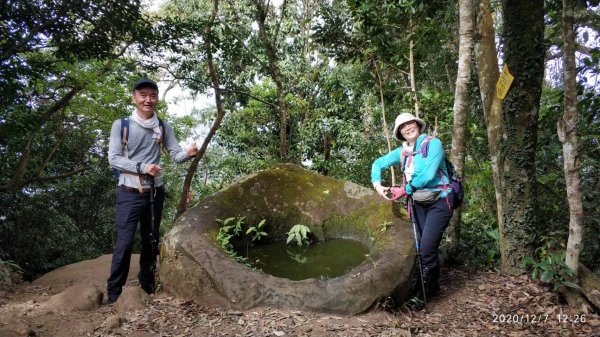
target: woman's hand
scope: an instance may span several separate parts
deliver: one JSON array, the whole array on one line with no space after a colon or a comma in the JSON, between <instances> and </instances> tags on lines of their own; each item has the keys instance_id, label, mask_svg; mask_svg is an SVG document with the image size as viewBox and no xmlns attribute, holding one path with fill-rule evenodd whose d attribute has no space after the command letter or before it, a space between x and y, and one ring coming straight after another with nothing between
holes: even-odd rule
<instances>
[{"instance_id":1,"label":"woman's hand","mask_svg":"<svg viewBox=\"0 0 600 337\"><path fill-rule=\"evenodd\" d=\"M406 196L407 194L405 187L395 186L391 186L386 192L388 195L388 199L393 201L397 200Z\"/></svg>"},{"instance_id":2,"label":"woman's hand","mask_svg":"<svg viewBox=\"0 0 600 337\"><path fill-rule=\"evenodd\" d=\"M381 185L380 183L373 183L373 186L377 193L385 199L388 200L390 200L386 194L389 188Z\"/></svg>"}]
</instances>

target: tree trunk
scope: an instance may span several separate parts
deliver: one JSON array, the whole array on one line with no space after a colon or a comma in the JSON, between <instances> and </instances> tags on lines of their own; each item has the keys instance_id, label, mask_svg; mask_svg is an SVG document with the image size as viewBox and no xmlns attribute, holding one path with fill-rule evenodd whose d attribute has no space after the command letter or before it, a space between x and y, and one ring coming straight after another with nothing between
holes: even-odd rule
<instances>
[{"instance_id":1,"label":"tree trunk","mask_svg":"<svg viewBox=\"0 0 600 337\"><path fill-rule=\"evenodd\" d=\"M490 0L482 0L480 3L477 18L475 48L475 53L479 85L488 139L488 144L495 191L497 220L499 231L503 233L504 229L502 219L503 203L502 186L498 156L498 145L501 139L502 123L502 110L501 101L496 97L495 90L499 75L499 69L495 39L495 33L492 16L489 10L490 6Z\"/></svg>"},{"instance_id":2,"label":"tree trunk","mask_svg":"<svg viewBox=\"0 0 600 337\"><path fill-rule=\"evenodd\" d=\"M413 93L414 101L414 106L415 116L419 119L420 111L420 104L417 91L415 78L414 59L414 43L413 26L412 15L409 22L410 31L409 52L409 60L410 78L410 82L411 92Z\"/></svg>"},{"instance_id":3,"label":"tree trunk","mask_svg":"<svg viewBox=\"0 0 600 337\"><path fill-rule=\"evenodd\" d=\"M568 267L572 269L574 273L570 281L578 284L578 274L579 256L582 248L583 224L583 216L582 197L580 188L579 165L579 157L577 147L577 126L578 122L576 78L577 74L575 55L575 37L574 20L575 0L563 0L563 37L564 43L563 47L564 69L564 115L557 123L557 133L563 148L563 164L570 218L569 225L569 232L565 262ZM572 307L579 306L576 300L568 302ZM574 295L580 293L576 290L568 289ZM569 300L577 296L565 296Z\"/></svg>"},{"instance_id":4,"label":"tree trunk","mask_svg":"<svg viewBox=\"0 0 600 337\"><path fill-rule=\"evenodd\" d=\"M285 94L281 72L279 67L277 54L274 45L275 41L270 41L268 35L268 29L265 22L267 17L268 5L259 0L253 0L256 8L256 17L259 30L259 37L269 60L269 68L272 77L276 84L278 108L280 115L280 142L279 147L281 160L286 162L287 156L287 107L285 101ZM282 6L282 17L284 11L285 1Z\"/></svg>"},{"instance_id":5,"label":"tree trunk","mask_svg":"<svg viewBox=\"0 0 600 337\"><path fill-rule=\"evenodd\" d=\"M453 123L451 157L453 162L456 166L457 173L462 177L464 172L465 152L466 143L465 136L467 127L468 105L469 90L471 74L471 68L473 45L473 21L472 0L459 0L459 54L458 69L455 88L455 99L453 109ZM446 240L450 251L457 251L460 234L461 210L460 208L455 211L446 235Z\"/></svg>"},{"instance_id":6,"label":"tree trunk","mask_svg":"<svg viewBox=\"0 0 600 337\"><path fill-rule=\"evenodd\" d=\"M187 171L179 201L175 218L177 218L183 214L187 208L187 202L191 184L199 163L206 151L209 144L220 125L225 114L225 110L223 104L220 92L220 85L219 80L214 63L212 51L212 25L213 25L218 12L219 0L213 0L213 10L205 29L205 37L206 41L205 45L206 51L208 68L215 95L215 101L217 109L217 115L195 158L192 161Z\"/></svg>"},{"instance_id":7,"label":"tree trunk","mask_svg":"<svg viewBox=\"0 0 600 337\"><path fill-rule=\"evenodd\" d=\"M331 144L331 139L328 133L326 131L323 137L323 159L325 163L329 164L330 160ZM329 170L328 166L326 166L319 171L322 175L327 176L329 172Z\"/></svg>"},{"instance_id":8,"label":"tree trunk","mask_svg":"<svg viewBox=\"0 0 600 337\"><path fill-rule=\"evenodd\" d=\"M376 76L378 82L378 86L380 95L380 101L382 112L383 125L383 129L386 139L388 149L388 153L392 151L391 144L391 138L389 134L389 128L387 122L384 97L383 86L379 70L378 63L373 57L371 61L372 66L373 65ZM390 169L391 176L392 186L396 186L395 172L393 166Z\"/></svg>"},{"instance_id":9,"label":"tree trunk","mask_svg":"<svg viewBox=\"0 0 600 337\"><path fill-rule=\"evenodd\" d=\"M504 53L506 57L505 62L512 71L514 82L503 104L503 119L502 138L500 144L500 165L503 184L502 188L503 200L503 228L500 232L501 248L501 266L503 271L512 274L523 273L524 269L521 262L524 257L532 255L531 242L531 232L536 226L535 155L537 140L538 114L543 81L545 48L544 41L544 0L523 1L519 0L503 0Z\"/></svg>"}]
</instances>

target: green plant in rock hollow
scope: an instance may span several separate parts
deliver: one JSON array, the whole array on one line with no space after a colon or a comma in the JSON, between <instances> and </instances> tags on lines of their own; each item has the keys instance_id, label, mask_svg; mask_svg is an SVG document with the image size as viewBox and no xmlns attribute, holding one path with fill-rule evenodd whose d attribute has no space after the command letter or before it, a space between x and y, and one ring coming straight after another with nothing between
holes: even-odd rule
<instances>
[{"instance_id":1,"label":"green plant in rock hollow","mask_svg":"<svg viewBox=\"0 0 600 337\"><path fill-rule=\"evenodd\" d=\"M531 277L553 285L553 289L556 290L562 286L578 289L578 285L567 280L573 275L573 271L565 264L565 252L561 253L550 253L539 261L537 261L531 257L526 257L523 261L524 266L530 268L530 275Z\"/></svg>"},{"instance_id":2,"label":"green plant in rock hollow","mask_svg":"<svg viewBox=\"0 0 600 337\"><path fill-rule=\"evenodd\" d=\"M258 241L263 237L265 237L269 235L263 230L264 224L265 226L266 219L264 219L256 226L250 226L246 232L246 235L252 234L251 240L252 242L257 241Z\"/></svg>"},{"instance_id":3,"label":"green plant in rock hollow","mask_svg":"<svg viewBox=\"0 0 600 337\"><path fill-rule=\"evenodd\" d=\"M266 219L264 219L256 226L250 226L246 232L245 231L246 236L252 234L251 238L251 242L260 241L261 238L264 237L268 236L268 233L263 230L263 228L266 222ZM249 250L250 242L247 242L246 247L246 257L250 256L249 255Z\"/></svg>"},{"instance_id":4,"label":"green plant in rock hollow","mask_svg":"<svg viewBox=\"0 0 600 337\"><path fill-rule=\"evenodd\" d=\"M266 219L261 220L257 226L250 226L244 232L245 222L244 224L245 217L231 217L224 220L218 219L216 220L219 225L219 231L217 235L217 242L227 253L230 257L237 261L245 264L247 263L248 251L250 242L260 241L264 237L268 236L268 234L264 229L266 223ZM246 243L246 257L240 256L235 250L235 248L231 242L233 238L242 238L242 234L244 236Z\"/></svg>"},{"instance_id":5,"label":"green plant in rock hollow","mask_svg":"<svg viewBox=\"0 0 600 337\"><path fill-rule=\"evenodd\" d=\"M233 246L230 242L231 238L239 235L242 231L242 227L243 223L245 217L231 217L224 220L220 219L216 220L219 225L219 231L217 237L217 241L221 247L228 251L229 250L233 250Z\"/></svg>"},{"instance_id":6,"label":"green plant in rock hollow","mask_svg":"<svg viewBox=\"0 0 600 337\"><path fill-rule=\"evenodd\" d=\"M243 263L247 262L245 257L239 256L235 250L231 242L231 238L238 236L242 231L242 226L243 226L245 217L231 217L224 220L218 219L216 220L219 225L219 231L217 235L217 242L225 251L229 256L238 262Z\"/></svg>"},{"instance_id":7,"label":"green plant in rock hollow","mask_svg":"<svg viewBox=\"0 0 600 337\"><path fill-rule=\"evenodd\" d=\"M288 233L288 237L286 243L291 244L289 243L295 240L295 241L298 246L303 246L304 244L309 245L308 235L311 231L310 230L307 226L299 224L297 224L292 227Z\"/></svg>"}]
</instances>

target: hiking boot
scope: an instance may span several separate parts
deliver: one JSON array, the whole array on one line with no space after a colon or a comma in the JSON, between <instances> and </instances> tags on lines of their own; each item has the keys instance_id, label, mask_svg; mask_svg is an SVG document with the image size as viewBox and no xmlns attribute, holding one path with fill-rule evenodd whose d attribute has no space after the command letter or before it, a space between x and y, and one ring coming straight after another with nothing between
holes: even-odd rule
<instances>
[{"instance_id":1,"label":"hiking boot","mask_svg":"<svg viewBox=\"0 0 600 337\"><path fill-rule=\"evenodd\" d=\"M428 274L429 279L426 278L426 283L427 299L432 298L439 295L440 293L440 281L439 283L440 275L440 266L438 265L430 270Z\"/></svg>"},{"instance_id":2,"label":"hiking boot","mask_svg":"<svg viewBox=\"0 0 600 337\"><path fill-rule=\"evenodd\" d=\"M154 294L155 292L155 286L152 284L142 284L141 287L147 294Z\"/></svg>"},{"instance_id":3,"label":"hiking boot","mask_svg":"<svg viewBox=\"0 0 600 337\"><path fill-rule=\"evenodd\" d=\"M423 280L425 291L426 298L428 300L440 294L440 285L439 281L440 273L440 268L441 267L437 266L433 268L424 268L423 273ZM423 299L423 286L419 283L419 293L418 295L420 299Z\"/></svg>"}]
</instances>

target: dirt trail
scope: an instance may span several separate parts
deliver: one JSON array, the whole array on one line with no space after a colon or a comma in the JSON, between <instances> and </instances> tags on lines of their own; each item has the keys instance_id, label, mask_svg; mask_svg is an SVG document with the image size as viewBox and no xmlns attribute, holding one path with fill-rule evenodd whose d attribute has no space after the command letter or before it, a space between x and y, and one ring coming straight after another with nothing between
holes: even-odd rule
<instances>
[{"instance_id":1,"label":"dirt trail","mask_svg":"<svg viewBox=\"0 0 600 337\"><path fill-rule=\"evenodd\" d=\"M600 336L600 318L591 312L580 317L559 302L558 297L542 285L525 277L511 277L490 273L472 273L459 269L443 269L442 294L431 302L427 312L403 310L392 313L376 308L362 315L348 316L266 308L239 311L223 308L207 308L201 303L180 300L165 293L153 295L145 308L140 310L119 311L118 307L104 304L95 310L68 312L57 309L48 311L40 310L50 297L75 284L86 284L104 289L110 263L110 254L94 260L84 261L58 269L31 283L23 284L0 296L0 336L133 336L137 337L148 336L596 336ZM136 288L137 262L138 256L134 256L128 286Z\"/></svg>"}]
</instances>

